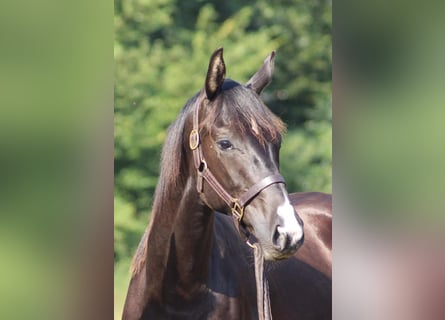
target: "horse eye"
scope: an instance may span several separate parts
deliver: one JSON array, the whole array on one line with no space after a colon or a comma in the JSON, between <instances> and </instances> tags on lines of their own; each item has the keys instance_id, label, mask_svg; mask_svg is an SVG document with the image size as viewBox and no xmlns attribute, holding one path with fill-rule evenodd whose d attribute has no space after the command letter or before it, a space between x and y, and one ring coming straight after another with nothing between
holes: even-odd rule
<instances>
[{"instance_id":1,"label":"horse eye","mask_svg":"<svg viewBox=\"0 0 445 320\"><path fill-rule=\"evenodd\" d=\"M233 146L229 140L221 140L217 142L219 148L223 150L229 150L233 148Z\"/></svg>"}]
</instances>

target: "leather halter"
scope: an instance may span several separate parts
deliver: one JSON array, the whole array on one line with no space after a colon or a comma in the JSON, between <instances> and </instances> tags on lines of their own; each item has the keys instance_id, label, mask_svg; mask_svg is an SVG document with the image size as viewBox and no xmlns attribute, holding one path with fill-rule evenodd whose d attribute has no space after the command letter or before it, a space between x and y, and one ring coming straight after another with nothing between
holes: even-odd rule
<instances>
[{"instance_id":1,"label":"leather halter","mask_svg":"<svg viewBox=\"0 0 445 320\"><path fill-rule=\"evenodd\" d=\"M189 148L193 151L194 165L197 171L197 190L199 194L203 194L203 184L204 180L208 183L224 202L230 207L233 219L238 230L244 214L244 209L247 204L263 190L273 184L281 183L285 184L284 178L279 174L270 175L264 178L252 186L238 198L234 197L228 193L225 189L217 180L208 167L202 151L199 130L199 109L203 100L202 96L198 99L193 118L193 127L189 137Z\"/></svg>"}]
</instances>

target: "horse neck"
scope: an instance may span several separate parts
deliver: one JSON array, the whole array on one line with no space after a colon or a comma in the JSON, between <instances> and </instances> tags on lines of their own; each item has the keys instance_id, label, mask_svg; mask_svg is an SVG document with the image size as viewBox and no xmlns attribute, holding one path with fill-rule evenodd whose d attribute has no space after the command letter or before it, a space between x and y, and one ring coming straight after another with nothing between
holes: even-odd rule
<instances>
[{"instance_id":1,"label":"horse neck","mask_svg":"<svg viewBox=\"0 0 445 320\"><path fill-rule=\"evenodd\" d=\"M170 298L173 302L182 299L190 300L204 290L207 279L210 256L214 216L211 210L202 203L196 190L196 185L193 179L189 178L183 188L179 187L174 191L173 196L158 195L164 198L160 201L155 200L153 216L147 241L147 248L146 269L148 292L159 301Z\"/></svg>"}]
</instances>

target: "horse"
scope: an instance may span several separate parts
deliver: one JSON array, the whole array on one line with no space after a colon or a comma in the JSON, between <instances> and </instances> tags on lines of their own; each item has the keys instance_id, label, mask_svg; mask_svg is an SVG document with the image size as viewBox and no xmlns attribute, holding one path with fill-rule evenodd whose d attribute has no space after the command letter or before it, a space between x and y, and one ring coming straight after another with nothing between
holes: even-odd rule
<instances>
[{"instance_id":1,"label":"horse","mask_svg":"<svg viewBox=\"0 0 445 320\"><path fill-rule=\"evenodd\" d=\"M225 77L226 70L222 48L218 48L211 56L204 87L188 101L175 121L170 125L162 153L160 175L155 193L150 222L141 240L133 260L132 273L122 316L123 320L148 319L258 319L260 313L257 307L257 292L254 267L254 256L250 241L254 241L259 246L265 260L264 271L269 287L271 315L275 320L296 319L331 319L332 300L331 263L331 195L314 192L288 194L284 180L279 171L279 151L285 124L268 109L260 97L261 92L270 83L274 66L275 50L266 58L262 66L245 85Z\"/></svg>"}]
</instances>

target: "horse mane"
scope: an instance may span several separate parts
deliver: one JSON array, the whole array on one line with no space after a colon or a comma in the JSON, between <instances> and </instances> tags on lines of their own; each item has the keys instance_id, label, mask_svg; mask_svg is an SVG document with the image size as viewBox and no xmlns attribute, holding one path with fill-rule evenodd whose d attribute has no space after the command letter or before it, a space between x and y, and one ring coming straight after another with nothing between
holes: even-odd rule
<instances>
[{"instance_id":1,"label":"horse mane","mask_svg":"<svg viewBox=\"0 0 445 320\"><path fill-rule=\"evenodd\" d=\"M279 143L285 130L285 124L266 107L258 95L252 90L230 79L225 79L221 92L212 103L212 108L208 110L206 119L201 122L206 124L206 129L211 132L212 127L220 118L230 119L227 125L233 130L237 130L244 134L248 132L256 136L260 144L264 145L268 142ZM141 271L146 262L147 248L147 238L151 230L155 215L159 213L165 202L174 197L182 189L186 181L182 168L185 162L184 139L189 139L183 135L187 118L198 106L198 102L202 101L201 97L205 92L201 90L186 103L176 120L169 127L161 156L161 165L159 178L155 193L150 222L140 242L132 263L131 272L133 276ZM230 115L225 117L226 113Z\"/></svg>"},{"instance_id":2,"label":"horse mane","mask_svg":"<svg viewBox=\"0 0 445 320\"><path fill-rule=\"evenodd\" d=\"M133 276L140 272L146 262L148 234L151 232L152 225L156 214L162 208L164 203L167 199L171 199L172 193L175 192L184 184L184 179L181 175L181 167L185 153L183 149L183 134L186 120L201 93L200 91L188 101L181 111L179 115L176 119L169 127L167 131L167 136L162 150L161 157L160 175L158 181L155 192L150 223L145 231L143 236L139 244L131 266L131 272Z\"/></svg>"}]
</instances>

